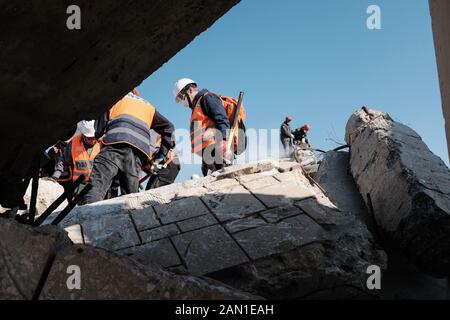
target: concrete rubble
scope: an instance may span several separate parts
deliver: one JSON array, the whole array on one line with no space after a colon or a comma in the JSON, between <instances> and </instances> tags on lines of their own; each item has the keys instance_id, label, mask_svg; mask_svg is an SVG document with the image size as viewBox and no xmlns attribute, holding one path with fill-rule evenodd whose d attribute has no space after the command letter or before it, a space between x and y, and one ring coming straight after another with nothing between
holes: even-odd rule
<instances>
[{"instance_id":1,"label":"concrete rubble","mask_svg":"<svg viewBox=\"0 0 450 320\"><path fill-rule=\"evenodd\" d=\"M436 277L448 277L450 270L450 171L443 161L431 152L417 133L408 127L392 120L388 114L364 108L355 113L349 120L346 130L346 141L351 146L350 159L350 171L367 206L371 211L376 225L387 245L399 249L424 272Z\"/></svg>"},{"instance_id":2,"label":"concrete rubble","mask_svg":"<svg viewBox=\"0 0 450 320\"><path fill-rule=\"evenodd\" d=\"M47 226L34 229L20 224L12 220L1 218L0 223L0 233L2 237L0 244L0 299L17 300L29 299L60 300L80 300L91 299L95 300L118 299L124 300L165 299L183 300L188 299L229 299L233 300L248 299L259 299L258 297L242 292L210 279L175 274L161 269L156 265L141 266L122 256L100 249L89 246L73 244L67 236L59 227ZM70 288L68 284L71 273L69 268L74 266L78 267L80 272L80 288Z\"/></svg>"},{"instance_id":3,"label":"concrete rubble","mask_svg":"<svg viewBox=\"0 0 450 320\"><path fill-rule=\"evenodd\" d=\"M72 231L72 239L76 242L83 243L115 252L131 259L144 266L158 265L169 271L214 279L239 290L257 296L273 299L328 298L374 298L377 294L368 291L365 285L367 268L371 264L386 268L386 255L376 245L366 227L356 219L353 214L340 211L324 194L305 177L298 163L286 161L281 162L267 161L258 163L231 167L210 177L172 185L144 193L136 194L77 208L62 222L62 227Z\"/></svg>"},{"instance_id":4,"label":"concrete rubble","mask_svg":"<svg viewBox=\"0 0 450 320\"><path fill-rule=\"evenodd\" d=\"M44 212L52 203L64 193L64 188L56 182L49 181L44 179L39 179L39 183L37 200L36 205L36 216L38 216ZM31 196L32 183L30 182L24 197L25 204L27 205L28 209L30 204ZM68 204L66 200L55 210L60 211L64 209Z\"/></svg>"}]
</instances>

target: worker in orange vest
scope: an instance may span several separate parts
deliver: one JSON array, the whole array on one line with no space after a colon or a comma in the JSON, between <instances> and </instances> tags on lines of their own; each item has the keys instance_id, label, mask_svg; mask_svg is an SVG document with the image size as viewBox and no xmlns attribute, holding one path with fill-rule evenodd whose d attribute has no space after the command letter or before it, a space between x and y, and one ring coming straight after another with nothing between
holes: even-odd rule
<instances>
[{"instance_id":1,"label":"worker in orange vest","mask_svg":"<svg viewBox=\"0 0 450 320\"><path fill-rule=\"evenodd\" d=\"M229 149L227 141L230 128L230 122L222 102L220 96L212 93L205 89L199 90L197 83L191 79L183 78L176 82L173 89L173 95L176 102L192 110L190 123L192 152L202 157L202 172L205 177L210 170L214 172L223 168L226 162L232 160L234 154Z\"/></svg>"},{"instance_id":2,"label":"worker in orange vest","mask_svg":"<svg viewBox=\"0 0 450 320\"><path fill-rule=\"evenodd\" d=\"M84 180L80 188L84 186L89 180L92 170L94 160L99 153L101 148L100 144L97 140L95 134L95 121L80 121L77 126L77 134L68 143L61 155L56 162L55 170L51 178L52 179L61 183L68 182L74 182L82 175L84 175ZM64 178L63 179L64 173L70 173ZM77 193L79 189L74 191Z\"/></svg>"},{"instance_id":3,"label":"worker in orange vest","mask_svg":"<svg viewBox=\"0 0 450 320\"><path fill-rule=\"evenodd\" d=\"M101 137L103 148L95 159L90 182L92 187L80 204L87 204L102 201L113 183L117 178L120 186L121 194L139 193L139 175L142 169L150 163L157 164L166 162L168 150L175 148L173 136L174 128L173 124L158 112L154 106L139 96L138 90L133 90L113 106L97 123L97 135ZM151 136L150 132L151 128L161 136L161 147L156 155L152 154L150 142Z\"/></svg>"}]
</instances>

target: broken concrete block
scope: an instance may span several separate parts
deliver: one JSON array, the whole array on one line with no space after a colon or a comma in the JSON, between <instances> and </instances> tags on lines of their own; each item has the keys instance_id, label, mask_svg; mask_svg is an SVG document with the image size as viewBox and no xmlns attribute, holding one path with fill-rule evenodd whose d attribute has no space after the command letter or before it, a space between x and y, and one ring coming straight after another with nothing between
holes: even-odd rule
<instances>
[{"instance_id":1,"label":"broken concrete block","mask_svg":"<svg viewBox=\"0 0 450 320\"><path fill-rule=\"evenodd\" d=\"M209 275L211 277L238 289L258 295L268 299L284 300L311 299L378 299L381 291L368 291L366 284L368 266L377 265L384 271L387 266L387 259L385 253L375 246L370 234L364 225L352 215L347 215L335 226L328 230L319 231L320 227L305 215L301 215L290 219L297 220L301 217L304 221L290 221L286 227L287 234L281 229L261 227L262 233L255 229L235 235L244 235L240 242L254 257L264 256L262 258ZM257 236L259 241L249 241ZM292 249L283 252L283 247ZM295 247L294 243L303 245Z\"/></svg>"},{"instance_id":2,"label":"broken concrete block","mask_svg":"<svg viewBox=\"0 0 450 320\"><path fill-rule=\"evenodd\" d=\"M180 228L182 232L187 232L195 230L214 225L219 223L218 222L217 220L213 215L210 214L206 215L190 219L179 222L177 222L178 227Z\"/></svg>"},{"instance_id":3,"label":"broken concrete block","mask_svg":"<svg viewBox=\"0 0 450 320\"><path fill-rule=\"evenodd\" d=\"M337 222L336 219L338 211L336 209L325 206L318 203L316 199L309 199L301 201L295 203L300 208L313 219L319 224L323 226L332 225L336 225Z\"/></svg>"},{"instance_id":4,"label":"broken concrete block","mask_svg":"<svg viewBox=\"0 0 450 320\"><path fill-rule=\"evenodd\" d=\"M0 300L31 300L37 293L38 285L42 277L45 275L44 270L58 250L61 246L71 244L63 230L53 226L47 226L43 228L36 229L22 225L13 220L0 218L0 233L1 237L0 246Z\"/></svg>"},{"instance_id":5,"label":"broken concrete block","mask_svg":"<svg viewBox=\"0 0 450 320\"><path fill-rule=\"evenodd\" d=\"M277 223L282 220L293 216L301 214L302 212L298 207L292 206L287 206L283 207L280 207L268 210L261 213L260 213L268 222L273 223Z\"/></svg>"},{"instance_id":6,"label":"broken concrete block","mask_svg":"<svg viewBox=\"0 0 450 320\"><path fill-rule=\"evenodd\" d=\"M229 234L221 226L213 226L207 228L179 235L172 238L175 246L178 252L188 268L190 273L196 275L203 275L230 267L239 264L249 261L244 253Z\"/></svg>"},{"instance_id":7,"label":"broken concrete block","mask_svg":"<svg viewBox=\"0 0 450 320\"><path fill-rule=\"evenodd\" d=\"M163 224L167 224L195 217L204 215L210 212L200 199L196 197L187 198L171 202L172 203L155 206L155 210L158 216L161 220Z\"/></svg>"},{"instance_id":8,"label":"broken concrete block","mask_svg":"<svg viewBox=\"0 0 450 320\"><path fill-rule=\"evenodd\" d=\"M118 254L122 254L135 261L146 266L152 266L157 265L164 268L168 268L176 266L181 265L181 262L177 253L169 239L164 239L162 240L156 241L146 244L128 249L123 250L118 252Z\"/></svg>"},{"instance_id":9,"label":"broken concrete block","mask_svg":"<svg viewBox=\"0 0 450 320\"><path fill-rule=\"evenodd\" d=\"M67 233L67 234L71 241L75 244L84 244L84 237L81 224L80 226L78 223L77 225L73 225L64 229Z\"/></svg>"},{"instance_id":10,"label":"broken concrete block","mask_svg":"<svg viewBox=\"0 0 450 320\"><path fill-rule=\"evenodd\" d=\"M226 224L225 227L229 232L233 234L239 232L263 226L268 224L262 218L257 215L246 218L237 220L235 220Z\"/></svg>"},{"instance_id":11,"label":"broken concrete block","mask_svg":"<svg viewBox=\"0 0 450 320\"><path fill-rule=\"evenodd\" d=\"M376 225L395 246L402 249L407 256L420 268L425 272L436 277L448 277L450 273L450 171L441 159L431 152L417 133L408 127L392 120L388 114L372 110L368 113L362 109L353 114L346 127L346 142L351 145L350 164L351 172L368 208L372 208Z\"/></svg>"},{"instance_id":12,"label":"broken concrete block","mask_svg":"<svg viewBox=\"0 0 450 320\"><path fill-rule=\"evenodd\" d=\"M271 186L278 184L278 182L275 178L271 176L266 176L268 177L261 177L261 178L246 182L241 182L244 187L252 191L258 189Z\"/></svg>"},{"instance_id":13,"label":"broken concrete block","mask_svg":"<svg viewBox=\"0 0 450 320\"><path fill-rule=\"evenodd\" d=\"M154 228L160 226L160 224L156 216L156 214L153 208L151 207L147 207L147 208L136 210L131 211L131 216L135 224L138 231L142 231Z\"/></svg>"},{"instance_id":14,"label":"broken concrete block","mask_svg":"<svg viewBox=\"0 0 450 320\"><path fill-rule=\"evenodd\" d=\"M259 200L263 202L268 208L273 208L287 206L292 205L296 201L305 199L316 196L311 190L304 187L294 182L281 182L268 187L260 188L251 190Z\"/></svg>"},{"instance_id":15,"label":"broken concrete block","mask_svg":"<svg viewBox=\"0 0 450 320\"><path fill-rule=\"evenodd\" d=\"M348 152L340 151L330 151L325 154L318 171L314 177L314 178L326 192L328 197L335 203L340 210L353 213L371 228L372 221L364 201L359 192L349 169L350 164L349 162L350 156Z\"/></svg>"},{"instance_id":16,"label":"broken concrete block","mask_svg":"<svg viewBox=\"0 0 450 320\"><path fill-rule=\"evenodd\" d=\"M64 193L64 189L59 183L46 180L42 179L39 179L38 193L37 197L36 208L36 217L43 213L52 203ZM31 199L32 183L31 181L24 196L24 200L30 210L29 206ZM60 211L64 209L68 204L66 200L54 211Z\"/></svg>"},{"instance_id":17,"label":"broken concrete block","mask_svg":"<svg viewBox=\"0 0 450 320\"><path fill-rule=\"evenodd\" d=\"M310 218L305 215L300 215L295 217L289 218L275 225L268 224L258 228L240 232L234 235L238 243L253 260L279 253L289 251L299 246L302 246L317 241L321 239L322 228Z\"/></svg>"},{"instance_id":18,"label":"broken concrete block","mask_svg":"<svg viewBox=\"0 0 450 320\"><path fill-rule=\"evenodd\" d=\"M262 162L242 165L238 165L227 167L220 171L215 174L216 179L219 180L236 178L241 176L246 175L270 171L275 168L274 162L269 161L265 161L267 162Z\"/></svg>"},{"instance_id":19,"label":"broken concrete block","mask_svg":"<svg viewBox=\"0 0 450 320\"><path fill-rule=\"evenodd\" d=\"M265 207L248 191L240 185L231 189L227 189L216 192L206 194L202 198L208 207L215 215L219 221L223 222L246 217L254 213L265 209Z\"/></svg>"},{"instance_id":20,"label":"broken concrete block","mask_svg":"<svg viewBox=\"0 0 450 320\"><path fill-rule=\"evenodd\" d=\"M85 243L101 248L113 250L118 250L138 245L141 243L138 236L135 228L128 213L118 214L104 215L95 219L86 220L81 223L83 229L84 239Z\"/></svg>"},{"instance_id":21,"label":"broken concrete block","mask_svg":"<svg viewBox=\"0 0 450 320\"><path fill-rule=\"evenodd\" d=\"M186 276L181 276L160 270L157 266L142 266L125 257L110 253L106 251L87 246L77 246L68 247L58 253L49 274L40 298L42 300L134 300L167 299L181 300L190 299L250 299L254 296L239 292L217 282ZM79 289L67 285L77 283L69 277L79 271L80 278ZM76 266L78 271L67 272L69 266Z\"/></svg>"},{"instance_id":22,"label":"broken concrete block","mask_svg":"<svg viewBox=\"0 0 450 320\"><path fill-rule=\"evenodd\" d=\"M176 225L177 224L169 224L171 225L166 225L153 229L145 231L140 233L141 238L143 243L149 243L155 241L173 236L179 234L180 232Z\"/></svg>"}]
</instances>

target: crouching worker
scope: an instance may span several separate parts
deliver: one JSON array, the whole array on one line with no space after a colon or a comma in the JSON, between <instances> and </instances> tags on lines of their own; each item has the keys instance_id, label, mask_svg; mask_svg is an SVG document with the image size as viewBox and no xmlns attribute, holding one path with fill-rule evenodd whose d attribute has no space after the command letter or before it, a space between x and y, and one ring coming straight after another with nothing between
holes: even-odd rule
<instances>
[{"instance_id":1,"label":"crouching worker","mask_svg":"<svg viewBox=\"0 0 450 320\"><path fill-rule=\"evenodd\" d=\"M95 134L95 121L80 121L77 127L80 134L73 137L64 149L64 150L57 159L54 172L51 178L52 179L59 182L65 189L71 188L73 183L82 175L85 177L83 183L75 189L73 194L69 195L69 199L80 192L88 182L92 171L94 160L99 153L101 148L100 144L97 140Z\"/></svg>"},{"instance_id":2,"label":"crouching worker","mask_svg":"<svg viewBox=\"0 0 450 320\"><path fill-rule=\"evenodd\" d=\"M150 143L150 130L152 129L160 135L162 140L160 150L154 158L154 163L162 163L166 161L168 150L172 149L175 145L173 138L174 127L172 123L156 111L155 107L145 100L139 97L137 91L134 90L114 105L98 122L97 131L99 135L103 135L102 142L104 146L95 160L90 180L91 188L80 204L87 204L102 201L110 188L115 178L119 176L121 195L139 192L139 175L142 169L152 158Z\"/></svg>"},{"instance_id":3,"label":"crouching worker","mask_svg":"<svg viewBox=\"0 0 450 320\"><path fill-rule=\"evenodd\" d=\"M147 174L146 178L149 178L148 182L146 186L146 190L154 189L168 185L174 183L181 169L179 157L175 153L174 149L169 150L167 158L165 162L155 165L151 163L143 168L146 174ZM154 154L158 155L161 144L161 137L152 130L152 146L154 149Z\"/></svg>"}]
</instances>

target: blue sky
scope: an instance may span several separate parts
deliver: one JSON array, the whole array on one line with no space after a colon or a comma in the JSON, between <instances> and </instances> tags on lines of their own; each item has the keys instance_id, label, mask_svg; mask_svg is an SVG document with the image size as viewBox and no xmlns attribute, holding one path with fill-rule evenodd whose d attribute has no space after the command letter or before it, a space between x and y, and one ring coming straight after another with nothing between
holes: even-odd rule
<instances>
[{"instance_id":1,"label":"blue sky","mask_svg":"<svg viewBox=\"0 0 450 320\"><path fill-rule=\"evenodd\" d=\"M440 156L448 165L448 160L430 16L427 0L313 0L244 0L141 84L139 89L143 97L153 104L179 128L189 128L189 110L176 105L171 94L173 83L181 77L188 77L197 81L201 86L224 95L237 96L242 89L246 94L245 103L248 115L247 128L278 128L286 115L294 116L294 127L309 123L312 127L310 138L314 147L327 150L337 147L329 138L344 141L345 126L350 115L362 105L388 112L393 118L410 126L420 134L433 152ZM368 30L366 26L367 15L366 10L371 3L381 7L382 30ZM200 173L200 165L184 166L178 180L186 180L194 173Z\"/></svg>"}]
</instances>

